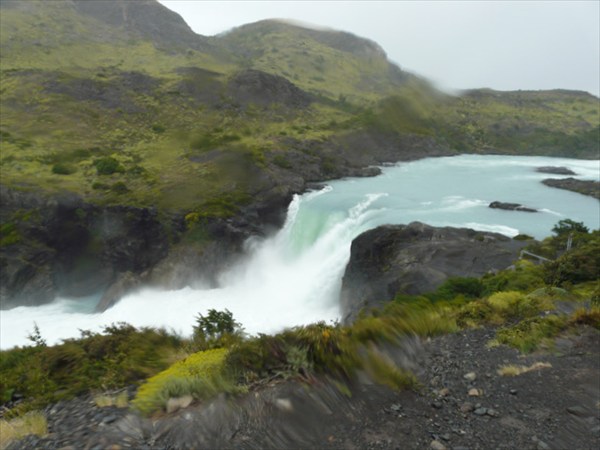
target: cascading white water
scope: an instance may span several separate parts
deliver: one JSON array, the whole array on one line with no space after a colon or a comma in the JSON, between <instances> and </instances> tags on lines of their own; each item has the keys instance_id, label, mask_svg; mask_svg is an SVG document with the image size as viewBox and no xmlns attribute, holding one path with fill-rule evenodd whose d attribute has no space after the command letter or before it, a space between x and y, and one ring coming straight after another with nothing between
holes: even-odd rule
<instances>
[{"instance_id":1,"label":"cascading white water","mask_svg":"<svg viewBox=\"0 0 600 450\"><path fill-rule=\"evenodd\" d=\"M284 227L272 237L248 242L248 256L220 277L222 289L184 289L176 291L143 290L122 299L117 305L101 314L92 313L98 298L70 300L58 299L53 303L37 307L20 307L0 312L0 348L30 344L26 337L37 323L43 338L51 345L65 338L80 336L79 330L99 331L102 326L121 321L137 326L165 327L183 335L190 335L197 315L211 309L229 309L248 333L271 333L287 327L319 321L332 321L339 317L338 299L342 276L348 259L352 239L362 232L385 223L406 223L417 220L436 226L464 226L481 230L499 232L511 236L521 232L540 238L548 236L553 225L563 217L585 222L589 228L598 228L600 223L598 201L593 198L545 186L540 179L557 176L534 172L537 166L559 165L570 167L583 178L598 179L600 162L536 157L461 156L448 158L427 159L385 168L383 175L375 178L334 181L325 189L295 197L290 205ZM494 200L522 203L540 210L536 214L489 209L487 205Z\"/></svg>"},{"instance_id":2,"label":"cascading white water","mask_svg":"<svg viewBox=\"0 0 600 450\"><path fill-rule=\"evenodd\" d=\"M363 229L371 213L368 208L383 194L369 194L344 214L335 214L330 217L322 217L321 221L299 213L300 207L332 189L327 189L295 197L289 207L286 223L282 229L270 239L248 241L249 256L220 277L222 289L184 289L176 291L142 290L123 299L112 308L98 315L76 310L81 307L81 300L61 299L50 304L34 308L22 307L2 312L2 348L28 343L25 337L37 325L46 341L51 344L66 338L80 336L80 330L99 331L103 325L124 321L136 326L164 327L183 335L190 335L197 314L206 312L210 308L229 309L237 321L242 323L246 332L253 334L275 332L287 327L320 321L334 321L339 317L338 296L342 274L348 257L351 239ZM98 299L88 299L91 306Z\"/></svg>"}]
</instances>

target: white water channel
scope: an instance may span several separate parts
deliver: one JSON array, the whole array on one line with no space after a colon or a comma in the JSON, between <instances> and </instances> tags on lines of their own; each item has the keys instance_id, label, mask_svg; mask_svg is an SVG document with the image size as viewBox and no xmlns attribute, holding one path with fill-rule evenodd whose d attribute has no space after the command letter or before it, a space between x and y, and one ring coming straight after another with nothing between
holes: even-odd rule
<instances>
[{"instance_id":1,"label":"white water channel","mask_svg":"<svg viewBox=\"0 0 600 450\"><path fill-rule=\"evenodd\" d=\"M592 230L600 227L600 203L593 198L543 185L541 179L561 176L536 173L535 168L541 166L565 166L576 172L578 178L599 180L600 161L584 161L560 158L464 155L455 157L431 158L384 168L380 177L331 181L325 189L295 197L290 205L285 226L273 237L248 242L248 256L220 278L222 289L183 289L175 291L142 290L124 298L116 305L103 313L92 313L97 299L58 299L49 304L37 307L20 307L0 312L0 349L29 344L26 336L33 331L34 321L49 344L80 335L80 330L99 331L104 325L124 321L136 326L164 327L183 335L190 335L197 313L204 313L210 308L230 310L248 333L272 333L287 327L319 321L333 321L339 318L338 299L342 276L348 259L352 239L364 231L385 223L407 223L417 220L436 226L458 226L502 233L511 236L524 232L540 239L551 234L552 225L565 218L583 222ZM538 209L539 213L531 213L490 209L487 205L494 200L521 204Z\"/></svg>"}]
</instances>

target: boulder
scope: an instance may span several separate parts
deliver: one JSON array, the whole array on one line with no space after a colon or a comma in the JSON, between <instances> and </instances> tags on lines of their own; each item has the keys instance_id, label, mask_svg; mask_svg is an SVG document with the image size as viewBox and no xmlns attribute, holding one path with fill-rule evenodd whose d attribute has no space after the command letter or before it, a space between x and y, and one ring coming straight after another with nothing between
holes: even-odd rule
<instances>
[{"instance_id":1,"label":"boulder","mask_svg":"<svg viewBox=\"0 0 600 450\"><path fill-rule=\"evenodd\" d=\"M342 317L345 324L354 321L361 309L379 306L393 298L398 293L417 295L434 290L450 277L478 277L490 272L504 269L511 265L518 257L519 251L526 243L513 240L501 234L479 232L471 229L444 227L439 229L416 221L408 225L386 225L368 231L355 238L351 246L351 255L342 281L341 296Z\"/></svg>"},{"instance_id":2,"label":"boulder","mask_svg":"<svg viewBox=\"0 0 600 450\"><path fill-rule=\"evenodd\" d=\"M538 212L536 209L530 208L517 203L508 203L504 202L494 201L489 204L489 208L508 210L512 211L533 212Z\"/></svg>"}]
</instances>

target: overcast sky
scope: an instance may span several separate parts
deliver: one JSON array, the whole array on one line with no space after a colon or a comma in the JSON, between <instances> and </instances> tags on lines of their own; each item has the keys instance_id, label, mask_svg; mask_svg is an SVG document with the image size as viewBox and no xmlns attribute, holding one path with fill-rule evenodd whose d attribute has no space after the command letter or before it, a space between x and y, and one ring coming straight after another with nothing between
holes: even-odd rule
<instances>
[{"instance_id":1,"label":"overcast sky","mask_svg":"<svg viewBox=\"0 0 600 450\"><path fill-rule=\"evenodd\" d=\"M180 14L195 32L204 35L214 35L244 24L268 18L287 18L350 32L374 40L383 47L390 59L404 69L426 77L435 82L443 89L458 89L488 87L499 90L564 88L588 91L598 96L600 89L600 6L599 0L579 1L461 1L236 1L159 0L164 5Z\"/></svg>"}]
</instances>

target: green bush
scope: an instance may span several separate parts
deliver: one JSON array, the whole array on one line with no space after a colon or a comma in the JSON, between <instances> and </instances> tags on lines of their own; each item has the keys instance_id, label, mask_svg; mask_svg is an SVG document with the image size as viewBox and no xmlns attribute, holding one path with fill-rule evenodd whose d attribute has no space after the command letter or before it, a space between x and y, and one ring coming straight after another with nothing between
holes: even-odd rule
<instances>
[{"instance_id":1,"label":"green bush","mask_svg":"<svg viewBox=\"0 0 600 450\"><path fill-rule=\"evenodd\" d=\"M26 399L20 411L43 406L49 403L96 389L107 389L123 387L141 381L167 367L173 355L181 350L183 345L181 339L164 331L145 328L138 329L123 323L105 327L102 333L83 331L80 338L66 340L61 344L50 347L39 345L32 347L17 348L0 352L0 398L7 401L14 391L22 394ZM37 336L38 341L43 342L42 333L34 330L33 336Z\"/></svg>"},{"instance_id":2,"label":"green bush","mask_svg":"<svg viewBox=\"0 0 600 450\"><path fill-rule=\"evenodd\" d=\"M110 190L115 193L119 194L123 194L129 192L129 190L127 186L124 182L120 181L117 182L111 185Z\"/></svg>"},{"instance_id":3,"label":"green bush","mask_svg":"<svg viewBox=\"0 0 600 450\"><path fill-rule=\"evenodd\" d=\"M93 163L96 168L98 175L108 175L112 174L116 172L123 172L123 169L118 160L112 157L108 156L106 157L98 158Z\"/></svg>"},{"instance_id":4,"label":"green bush","mask_svg":"<svg viewBox=\"0 0 600 450\"><path fill-rule=\"evenodd\" d=\"M161 134L165 132L166 130L166 128L160 124L153 124L151 127L152 131L158 134Z\"/></svg>"},{"instance_id":5,"label":"green bush","mask_svg":"<svg viewBox=\"0 0 600 450\"><path fill-rule=\"evenodd\" d=\"M95 190L106 190L110 189L110 186L104 183L98 182L93 182L91 187Z\"/></svg>"},{"instance_id":6,"label":"green bush","mask_svg":"<svg viewBox=\"0 0 600 450\"><path fill-rule=\"evenodd\" d=\"M432 300L451 300L460 295L462 295L467 298L477 298L483 295L485 287L481 280L477 278L467 277L453 277L446 280L434 293L426 294L426 296Z\"/></svg>"},{"instance_id":7,"label":"green bush","mask_svg":"<svg viewBox=\"0 0 600 450\"><path fill-rule=\"evenodd\" d=\"M519 260L515 265L514 269L510 269L504 270L496 274L484 275L481 279L484 289L482 295L487 296L499 291L519 291L528 292L544 286L543 269L531 262L524 260Z\"/></svg>"},{"instance_id":8,"label":"green bush","mask_svg":"<svg viewBox=\"0 0 600 450\"><path fill-rule=\"evenodd\" d=\"M545 282L550 285L559 286L597 280L600 276L600 233L594 232L586 242L582 242L576 247L564 254L556 260L545 264L543 273Z\"/></svg>"},{"instance_id":9,"label":"green bush","mask_svg":"<svg viewBox=\"0 0 600 450\"><path fill-rule=\"evenodd\" d=\"M64 175L68 175L73 173L77 170L76 169L75 167L69 164L65 163L55 163L52 168L52 172L55 174Z\"/></svg>"},{"instance_id":10,"label":"green bush","mask_svg":"<svg viewBox=\"0 0 600 450\"><path fill-rule=\"evenodd\" d=\"M535 350L544 340L555 336L567 327L568 323L568 318L564 316L551 315L546 317L536 317L523 320L514 326L503 328L497 331L496 340L499 343L508 345L516 348L523 352L530 352Z\"/></svg>"}]
</instances>

